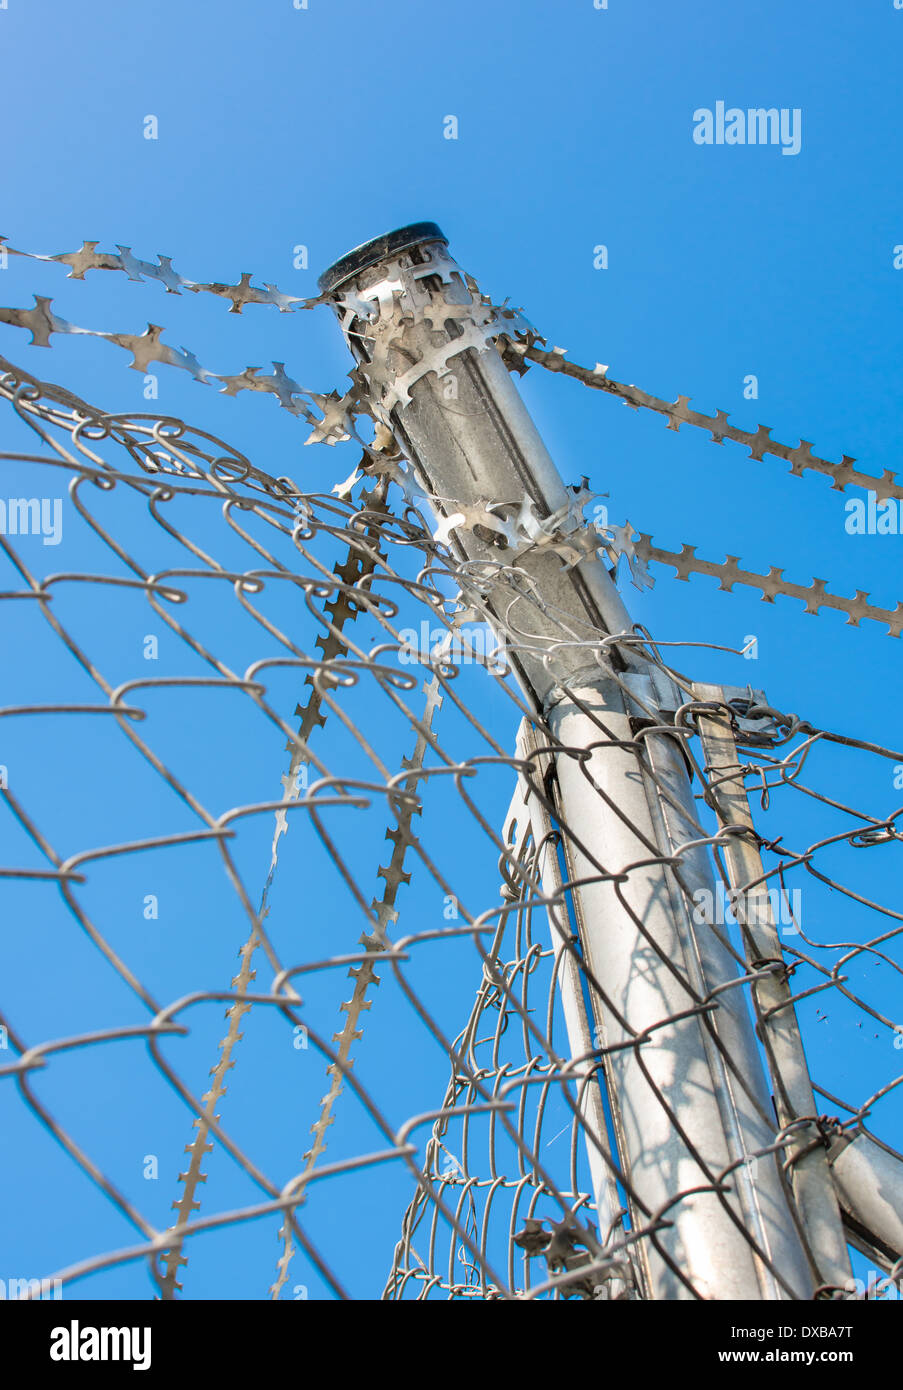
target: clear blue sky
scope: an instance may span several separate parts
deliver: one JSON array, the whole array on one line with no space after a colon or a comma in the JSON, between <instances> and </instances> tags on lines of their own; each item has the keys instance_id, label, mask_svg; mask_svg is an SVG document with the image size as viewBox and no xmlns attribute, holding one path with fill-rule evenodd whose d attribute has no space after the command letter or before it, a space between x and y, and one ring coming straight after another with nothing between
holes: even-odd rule
<instances>
[{"instance_id":1,"label":"clear blue sky","mask_svg":"<svg viewBox=\"0 0 903 1390\"><path fill-rule=\"evenodd\" d=\"M673 5L663 3L524 0L433 7L400 0L311 0L304 11L283 0L71 6L56 0L12 0L0 12L0 116L5 134L1 229L13 246L48 252L74 251L85 238L150 259L164 253L187 278L233 282L243 270L292 294L315 294L316 273L353 244L414 219L439 221L457 258L498 301L509 295L548 338L583 363L608 362L613 376L751 427L763 422L791 446L804 436L829 460L850 453L872 474L899 468L903 272L892 263L903 229L897 136L903 15L891 1ZM847 536L843 496L815 474L793 479L779 460L749 461L739 446L716 447L697 431L666 432L663 421L535 369L521 387L565 478L609 492L612 519L628 519L669 550L689 541L706 558L737 554L751 570L780 565L794 582L824 577L836 593L866 590L884 608L903 598L903 536ZM676 663L700 678L764 687L772 703L827 727L898 747L900 645L872 623L856 631L830 611L815 620L789 599L768 606L744 589L725 596L706 578L681 585L659 569L653 593L628 595L634 614L660 637L738 646L757 635L757 662L699 652ZM294 377L320 391L342 386L350 360L328 311L290 316L255 307L231 316L225 304L97 273L73 283L60 268L13 259L0 277L0 304L28 306L32 292L52 296L57 314L89 328L140 333L150 320L218 373L281 359ZM132 1239L126 1226L34 1129L9 1085L2 1277L42 1272ZM269 471L326 492L352 469L351 451L300 448L307 430L261 395L226 399L161 366L159 407L227 437ZM115 1091L121 1122L109 1123L107 1099L95 1102L107 1166L154 1219L165 1222L186 1114L171 1099L126 1097L124 1068ZM52 1037L103 1012L87 953L70 961L83 1011L49 1018L34 967L36 951L65 952L63 908L51 901L32 922L34 887L12 891L3 947L23 1032ZM26 334L0 327L0 352L111 410L143 410L142 379L109 344L56 339L52 352L26 347ZM185 1296L256 1297L266 1290L277 1250L271 1228L195 1243ZM694 110L729 106L800 108L801 152L787 158L776 146L701 146L692 140ZM861 1094L900 1067L889 1040L854 1037L855 1020L835 1020L812 1046L841 1093ZM178 984L227 984L241 924L200 946L191 936L205 889L180 883L186 949ZM89 1074L102 1092L105 1048L43 1092L76 1124ZM900 802L888 763L841 787L841 796L885 815ZM350 1278L357 1293L376 1288L398 1226L399 1204L373 1215L383 1244ZM84 1296L146 1297L150 1286L141 1264L82 1282ZM308 1111L281 1129L265 1156L286 1176L306 1142ZM119 838L83 762L84 806L96 820L68 849ZM875 894L893 900L892 846L870 868ZM217 1207L254 1195L221 1164ZM276 743L254 791L276 795L282 760ZM240 800L221 768L208 770L217 809ZM141 1154L166 1154L153 1195L139 1172ZM35 731L28 748L43 777L60 768ZM900 1145L903 1127L891 1101L881 1113L882 1132ZM421 1100L445 1085L440 1064L419 1078ZM95 638L127 672L127 650L101 631ZM28 638L21 615L2 638L8 652ZM844 909L825 904L827 934L842 935ZM269 826L262 824L251 851L266 863ZM160 965L151 948L135 942L142 970ZM207 1037L197 1042L197 1076L212 1058ZM293 269L296 244L308 246L309 270ZM445 116L458 116L459 139L443 139ZM158 117L159 139L143 139L145 116ZM758 400L743 399L747 376L758 377ZM597 245L608 247L608 270L593 267ZM135 1016L110 1000L117 1023ZM391 1035L377 1038L390 1068ZM274 1108L286 1078L272 1080ZM16 863L15 836L2 857Z\"/></svg>"}]
</instances>

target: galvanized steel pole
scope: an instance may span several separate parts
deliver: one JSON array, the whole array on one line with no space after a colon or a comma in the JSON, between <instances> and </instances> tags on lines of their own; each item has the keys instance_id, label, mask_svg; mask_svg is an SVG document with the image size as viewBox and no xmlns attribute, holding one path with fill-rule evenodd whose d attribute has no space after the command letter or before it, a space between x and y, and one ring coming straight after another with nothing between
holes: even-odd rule
<instances>
[{"instance_id":1,"label":"galvanized steel pole","mask_svg":"<svg viewBox=\"0 0 903 1390\"><path fill-rule=\"evenodd\" d=\"M711 925L698 926L688 908L688 897L701 886L715 896L707 853L685 846L700 837L687 771L675 738L664 731L635 742L637 719L661 728L684 698L637 656L631 643L605 640L633 635L629 615L606 567L574 514L574 504L524 405L494 340L504 330L473 282L448 254L446 240L436 225L422 222L364 244L321 276L367 386L370 406L412 466L459 558L478 581L498 632L514 639L510 659L523 688L561 746L555 757L561 824L576 831L565 847L584 956L603 992L583 1033L600 1037L623 1150L618 1157L638 1198L633 1224L663 1217L653 1241L642 1241L642 1285L652 1297L733 1299L810 1298L815 1280L773 1153L751 1166L749 1158L774 1144L776 1125L735 962ZM536 544L511 549L518 513ZM572 545L569 568L545 541L553 536Z\"/></svg>"},{"instance_id":2,"label":"galvanized steel pole","mask_svg":"<svg viewBox=\"0 0 903 1390\"><path fill-rule=\"evenodd\" d=\"M707 764L717 782L711 796L721 826L743 827L747 833L732 835L723 850L727 873L737 901L735 914L742 924L745 949L750 968L757 976L752 992L760 1019L760 1033L775 1083L775 1107L781 1125L794 1130L787 1156L795 1198L803 1218L812 1255L821 1283L842 1288L853 1277L834 1180L829 1169L827 1148L817 1128L817 1111L802 1040L792 999L793 991L786 972L773 969L783 959L777 923L765 877L735 738L721 688L697 683L693 688L699 700L712 703L712 711L698 714L700 737Z\"/></svg>"}]
</instances>

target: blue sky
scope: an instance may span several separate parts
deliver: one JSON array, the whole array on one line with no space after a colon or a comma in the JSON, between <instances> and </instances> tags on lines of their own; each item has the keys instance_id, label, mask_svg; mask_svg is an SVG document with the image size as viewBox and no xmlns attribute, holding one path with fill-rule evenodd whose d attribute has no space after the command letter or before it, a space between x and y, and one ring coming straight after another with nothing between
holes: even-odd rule
<instances>
[{"instance_id":1,"label":"blue sky","mask_svg":"<svg viewBox=\"0 0 903 1390\"><path fill-rule=\"evenodd\" d=\"M903 202L895 141L903 15L891 2L679 5L587 1L430 5L276 0L125 7L98 0L87 10L42 0L12 0L0 11L1 117L6 134L0 228L13 246L46 252L74 251L87 238L149 258L165 253L187 278L233 282L243 270L294 295L315 294L316 273L355 243L411 220L437 220L457 258L495 299L512 298L546 337L582 363L607 362L613 376L671 400L681 393L707 414L720 407L747 429L765 422L788 445L806 437L829 460L852 454L870 474L899 468L903 270L894 269L894 246L903 243ZM773 457L757 463L689 428L666 432L663 420L534 369L521 388L566 481L587 475L617 521L628 520L669 550L690 542L708 559L736 554L750 570L782 565L796 583L823 577L835 593L866 592L890 609L902 595L903 536L848 536L842 495L814 473L796 479ZM633 613L660 637L739 647L756 635L757 661L697 651L675 662L698 678L764 687L772 703L826 727L894 747L903 743L895 704L901 646L874 623L853 630L834 612L813 618L788 598L769 606L742 588L726 596L707 578L681 584L659 568L652 593L627 592ZM12 258L0 278L0 304L28 306L32 292L53 297L56 313L88 328L138 333L151 321L221 374L276 360L315 390L341 389L350 359L328 311L285 315L253 306L234 316L224 303L98 273L73 283L60 268ZM8 1156L7 1273L42 1273L88 1251L126 1243L127 1228L45 1142L35 1154L33 1120L13 1121ZM351 450L302 449L306 428L261 395L226 398L162 366L158 406L225 437L270 472L327 492L354 464ZM67 961L84 1007L65 1019L44 1006L35 959L65 948L53 889L13 888L7 963L18 981L16 1004L33 1037L55 1035L104 1011L124 1022L130 1005L108 996L87 951ZM188 1137L185 1111L154 1095L143 1108L98 1051L71 1064L83 1098L93 1077L101 1147L109 1163L162 1223L173 1191L173 1161L149 1198L134 1156ZM55 339L51 352L28 347L25 334L0 326L0 351L33 372L64 384L110 410L143 410L142 379L108 343ZM91 788L108 752L104 734L86 730L77 750L46 749L38 730L19 733L34 780L80 786L92 844L120 838L119 817L132 814ZM217 1235L195 1244L185 1296L260 1296L277 1246L271 1233ZM693 112L717 103L801 110L801 152L788 158L775 146L701 146L692 140ZM862 1095L900 1065L888 1039L854 1038L855 1021L839 1014L809 1044L843 1092ZM192 935L209 888L173 871L180 916L168 929L190 942L177 983L227 984L242 924L200 943ZM278 791L280 744L271 739L238 795L220 758L228 729L188 715L172 754L209 735L204 781L216 806ZM885 815L896 806L891 764L836 763L843 798ZM82 1281L85 1296L146 1297L148 1278L140 1265ZM382 1248L358 1267L356 1292L375 1287L398 1228L398 1204L379 1213ZM272 1140L273 1169L288 1172L306 1136L307 1115ZM871 853L867 879L892 902L896 845ZM91 634L114 668L126 672L133 648L111 628ZM42 646L32 661L32 685L69 677ZM40 1230L17 1214L50 1191L55 1214ZM218 1035L214 1008L205 1034L189 1042L203 1073ZM410 1081L419 1098L445 1085L439 1059ZM73 827L73 804L60 797L45 807L62 837ZM813 895L811 908L840 936L845 909ZM270 827L260 822L242 852L266 865ZM141 967L173 986L151 944L134 941ZM891 1100L880 1113L880 1131L900 1144L902 1124ZM33 640L24 614L4 634L10 652ZM390 1030L372 1042L382 1070L397 1065ZM99 893L100 911L126 890L114 869ZM211 599L203 615L224 644L232 636ZM222 1167L221 1202L250 1196ZM172 812L148 786L144 802L160 826ZM273 681L289 715L297 698L288 675ZM63 1106L72 1081L47 1079L48 1093ZM292 266L297 244L308 246L309 269ZM447 115L458 117L458 140L442 138ZM743 399L747 376L758 378L758 400ZM142 135L149 114L158 117L159 139ZM608 269L593 268L596 246L607 247ZM236 1105L251 1124L251 1096L237 1096ZM273 1107L287 1080L272 1077ZM873 985L890 1008L889 983ZM486 794L502 808L502 785Z\"/></svg>"}]
</instances>

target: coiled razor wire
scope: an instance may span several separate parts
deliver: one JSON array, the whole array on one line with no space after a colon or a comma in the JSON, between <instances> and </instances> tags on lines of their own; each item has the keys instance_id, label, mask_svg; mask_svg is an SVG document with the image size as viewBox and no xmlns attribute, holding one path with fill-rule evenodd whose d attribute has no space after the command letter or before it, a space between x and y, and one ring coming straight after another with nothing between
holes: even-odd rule
<instances>
[{"instance_id":1,"label":"coiled razor wire","mask_svg":"<svg viewBox=\"0 0 903 1390\"><path fill-rule=\"evenodd\" d=\"M565 1032L557 982L574 970L592 997L606 994L583 961L565 873L552 896L523 807L529 795L546 805L555 851L580 839L557 805L548 752L566 752L516 689L507 657L531 645L525 619L490 637L479 577L458 561L406 488L394 489L369 448L341 496L307 493L265 472L220 439L169 417L107 413L1 359L0 392L18 444L1 455L11 475L41 497L66 490L67 570L53 572L54 551L6 527L0 611L8 616L0 763L10 845L1 873L14 917L41 927L0 1015L20 1116L34 1117L114 1214L115 1240L72 1251L62 1222L44 1278L74 1289L84 1278L145 1261L156 1297L187 1296L206 1243L255 1230L234 1270L237 1297L637 1298L645 1294L637 1254L667 1226L669 1212L644 1209L602 1124L608 1049L589 1033L577 1058ZM779 901L784 973L807 1040L821 1112L775 1128L775 1144L752 1159L794 1166L794 1123L816 1128L820 1143L865 1130L895 1154L899 1143L901 912L889 905L903 832L903 798L892 774L903 755L756 703L752 690L729 714L746 787L756 804L764 879ZM726 837L712 813L724 775L700 746L700 719L713 708L639 627L634 647L686 695L678 720L697 792L698 827L727 890ZM111 1134L153 1111L160 1184L140 1189ZM117 1089L80 1113L80 1078L96 1055L110 1056ZM616 1218L600 1224L586 1156L587 1142L602 1153ZM744 956L738 929L716 924L753 1005L758 983ZM151 901L152 943L123 928L121 904ZM851 1040L867 1049L869 1094L848 1091ZM90 759L91 796L63 775L70 758ZM709 1175L713 1192L730 1209L734 1168ZM537 601L507 565L520 613ZM188 902L168 926L156 899ZM718 1000L697 997L689 1010L706 1019ZM873 810L854 803L851 784L866 788ZM38 1193L47 1156L36 1147L34 1175ZM71 989L76 967L96 988ZM644 729L636 730L635 755L644 767ZM633 1036L638 1054L655 1039Z\"/></svg>"}]
</instances>

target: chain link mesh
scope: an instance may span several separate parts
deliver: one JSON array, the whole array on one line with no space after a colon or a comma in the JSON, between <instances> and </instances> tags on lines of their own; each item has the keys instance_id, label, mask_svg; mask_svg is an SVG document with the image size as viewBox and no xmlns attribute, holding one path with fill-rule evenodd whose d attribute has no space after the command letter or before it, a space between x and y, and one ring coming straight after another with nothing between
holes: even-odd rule
<instances>
[{"instance_id":1,"label":"chain link mesh","mask_svg":"<svg viewBox=\"0 0 903 1390\"><path fill-rule=\"evenodd\" d=\"M42 1131L110 1211L92 1248L77 1248L59 1219L44 1275L66 1286L144 1260L157 1297L192 1296L193 1268L231 1261L237 1297L632 1298L647 1296L643 1259L688 1193L676 1187L664 1210L645 1208L620 1157L610 1093L612 1052L591 1021L608 998L582 954L567 855L582 833L562 815L551 755L572 756L516 687L509 658L531 646L526 612L540 602L512 562L506 569L519 620L490 631L479 570L457 560L409 492L399 497L369 448L341 496L304 493L206 432L164 416L106 413L0 358L9 508L3 546L4 694L0 732L8 920L21 924L3 1005L0 1065L15 1130L29 1148L36 1222L52 1169ZM724 898L689 903L730 951L767 1057L770 1018L761 998L763 972L786 987L777 1013L795 1008L810 1054L818 1112L781 1116L781 1074L775 1075L774 1143L743 1162L777 1164L786 1184L811 1148L864 1129L889 1148L899 1144L901 913L890 906L899 861L902 753L821 729L748 693L712 700L671 664L672 650L638 627L629 641L640 659L675 682L685 699L668 731L682 746L697 798L693 845L708 848ZM706 753L705 719L730 728L741 782L755 802L761 883L733 882L726 854L739 829L718 818L719 788L736 775ZM54 551L8 523L58 496L65 508L67 570L53 572ZM759 960L745 915L750 889L765 889L782 944L781 959ZM586 1000L581 1043L562 1015L563 978ZM736 1221L737 1164L705 1180ZM666 1016L627 1043L640 1059L677 1020ZM720 1004L686 984L687 1010L708 1025ZM124 1137L143 1115L153 1116L143 1159ZM637 720L631 748L646 773L649 721ZM601 662L615 640L599 633L585 655ZM640 865L611 864L603 875L624 884ZM680 851L659 861L680 886ZM150 1157L160 1165L156 1184L141 1180ZM531 805L548 829L538 842Z\"/></svg>"}]
</instances>

